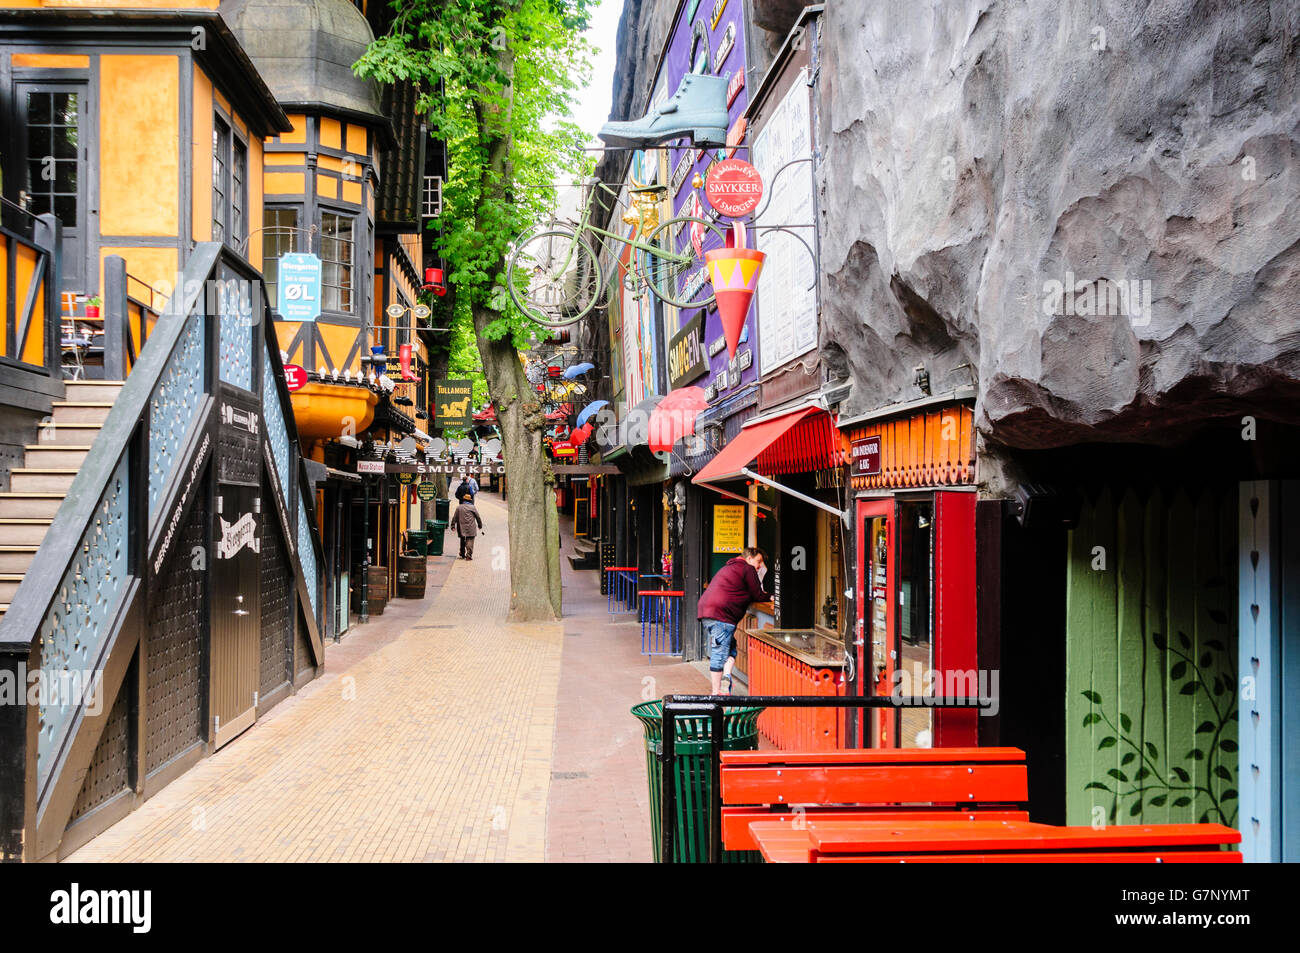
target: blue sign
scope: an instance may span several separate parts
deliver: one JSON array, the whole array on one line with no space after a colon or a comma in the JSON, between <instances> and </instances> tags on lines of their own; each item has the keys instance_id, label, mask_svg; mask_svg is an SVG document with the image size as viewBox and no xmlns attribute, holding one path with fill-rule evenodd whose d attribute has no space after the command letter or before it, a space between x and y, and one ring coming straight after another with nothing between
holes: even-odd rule
<instances>
[{"instance_id":1,"label":"blue sign","mask_svg":"<svg viewBox=\"0 0 1300 953\"><path fill-rule=\"evenodd\" d=\"M279 261L277 310L285 321L314 321L320 314L322 263L316 255L307 253L289 253L281 256Z\"/></svg>"}]
</instances>

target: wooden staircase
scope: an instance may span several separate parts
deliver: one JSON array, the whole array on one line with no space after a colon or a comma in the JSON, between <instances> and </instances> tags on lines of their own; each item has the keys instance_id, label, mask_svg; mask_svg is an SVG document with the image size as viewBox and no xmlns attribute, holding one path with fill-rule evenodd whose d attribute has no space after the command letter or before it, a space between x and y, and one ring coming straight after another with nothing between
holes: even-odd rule
<instances>
[{"instance_id":1,"label":"wooden staircase","mask_svg":"<svg viewBox=\"0 0 1300 953\"><path fill-rule=\"evenodd\" d=\"M96 437L122 386L121 382L89 381L67 381L65 400L54 402L51 423L41 429L37 442L25 448L24 466L11 471L9 492L0 493L0 617L5 613L73 480Z\"/></svg>"}]
</instances>

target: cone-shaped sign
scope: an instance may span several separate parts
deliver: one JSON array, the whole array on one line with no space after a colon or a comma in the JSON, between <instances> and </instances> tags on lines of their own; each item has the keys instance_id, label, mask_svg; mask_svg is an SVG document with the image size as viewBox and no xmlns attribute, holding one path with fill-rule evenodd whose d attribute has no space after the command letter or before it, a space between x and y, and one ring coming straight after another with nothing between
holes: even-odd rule
<instances>
[{"instance_id":1,"label":"cone-shaped sign","mask_svg":"<svg viewBox=\"0 0 1300 953\"><path fill-rule=\"evenodd\" d=\"M705 257L730 358L735 357L746 316L756 289L766 255L762 252L744 247L744 227L737 223L728 237L728 246L706 252Z\"/></svg>"}]
</instances>

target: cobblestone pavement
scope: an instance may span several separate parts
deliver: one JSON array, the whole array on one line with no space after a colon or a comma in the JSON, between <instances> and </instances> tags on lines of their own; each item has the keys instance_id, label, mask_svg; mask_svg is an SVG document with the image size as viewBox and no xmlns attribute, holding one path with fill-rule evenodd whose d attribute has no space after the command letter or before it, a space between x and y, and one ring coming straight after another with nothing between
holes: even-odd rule
<instances>
[{"instance_id":1,"label":"cobblestone pavement","mask_svg":"<svg viewBox=\"0 0 1300 953\"><path fill-rule=\"evenodd\" d=\"M507 626L506 511L500 500L484 493L480 504L487 530L472 561L433 558L431 569L451 564L442 593L421 603L393 600L384 615L327 647L325 674L275 709L240 737L169 785L127 818L70 856L73 861L542 861L545 853L545 833L562 640L561 624Z\"/></svg>"},{"instance_id":2,"label":"cobblestone pavement","mask_svg":"<svg viewBox=\"0 0 1300 953\"><path fill-rule=\"evenodd\" d=\"M393 599L383 615L326 646L326 673L69 858L74 861L651 861L645 752L640 725L628 709L671 691L707 692L708 681L697 665L640 656L640 628L630 614L609 616L596 571L574 572L563 558L565 619L562 624L511 625L507 623L506 508L496 496L484 492L478 501L487 527L472 561L433 557L429 563L430 594L424 601ZM455 536L448 533L446 551L455 553Z\"/></svg>"}]
</instances>

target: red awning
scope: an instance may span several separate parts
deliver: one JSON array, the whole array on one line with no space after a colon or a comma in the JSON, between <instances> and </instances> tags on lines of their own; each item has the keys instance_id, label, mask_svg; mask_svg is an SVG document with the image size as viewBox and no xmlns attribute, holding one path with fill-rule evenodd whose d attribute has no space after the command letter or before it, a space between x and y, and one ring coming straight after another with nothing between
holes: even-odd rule
<instances>
[{"instance_id":1,"label":"red awning","mask_svg":"<svg viewBox=\"0 0 1300 953\"><path fill-rule=\"evenodd\" d=\"M749 468L762 453L771 447L796 425L812 414L825 414L822 409L815 407L806 407L782 416L742 429L735 439L729 442L691 481L696 484L723 482L745 478L742 469Z\"/></svg>"}]
</instances>

